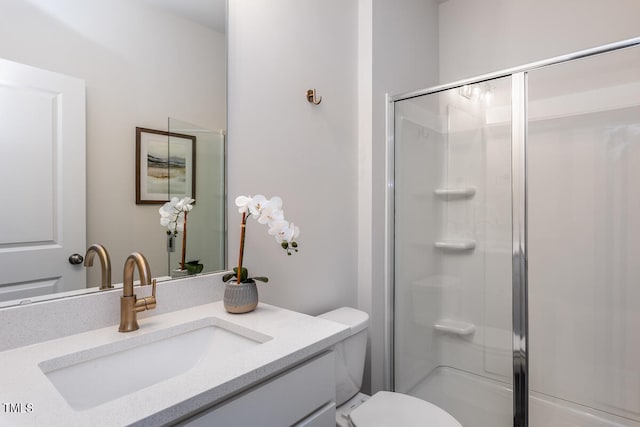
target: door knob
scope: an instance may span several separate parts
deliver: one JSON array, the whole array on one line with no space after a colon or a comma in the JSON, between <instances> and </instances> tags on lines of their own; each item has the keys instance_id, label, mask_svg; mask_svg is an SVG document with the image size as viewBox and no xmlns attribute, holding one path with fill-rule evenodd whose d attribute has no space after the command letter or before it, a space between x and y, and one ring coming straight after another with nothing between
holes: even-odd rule
<instances>
[{"instance_id":1,"label":"door knob","mask_svg":"<svg viewBox=\"0 0 640 427\"><path fill-rule=\"evenodd\" d=\"M68 259L70 264L76 265L78 264L82 264L84 260L83 256L79 254L75 253L76 254L72 254Z\"/></svg>"}]
</instances>

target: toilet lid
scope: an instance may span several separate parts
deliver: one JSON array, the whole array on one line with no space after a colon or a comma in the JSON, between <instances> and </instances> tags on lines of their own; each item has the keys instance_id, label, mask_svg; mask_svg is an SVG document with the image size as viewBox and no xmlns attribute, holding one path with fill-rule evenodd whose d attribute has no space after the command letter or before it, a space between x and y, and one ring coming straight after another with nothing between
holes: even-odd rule
<instances>
[{"instance_id":1,"label":"toilet lid","mask_svg":"<svg viewBox=\"0 0 640 427\"><path fill-rule=\"evenodd\" d=\"M433 427L462 427L460 423L448 413L439 407L428 402L414 397L399 393L382 391L377 393L364 403L350 413L350 417L353 424L357 427L387 427L391 426L418 427L426 426Z\"/></svg>"}]
</instances>

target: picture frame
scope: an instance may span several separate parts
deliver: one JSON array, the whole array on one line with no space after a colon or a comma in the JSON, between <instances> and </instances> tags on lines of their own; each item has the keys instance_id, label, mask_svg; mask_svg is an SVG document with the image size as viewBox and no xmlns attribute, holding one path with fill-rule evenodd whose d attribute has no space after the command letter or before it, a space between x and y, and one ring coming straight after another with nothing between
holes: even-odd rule
<instances>
[{"instance_id":1,"label":"picture frame","mask_svg":"<svg viewBox=\"0 0 640 427\"><path fill-rule=\"evenodd\" d=\"M196 136L139 127L136 128L136 204L140 205L151 204L164 204L172 197L190 197L195 199L196 181L195 177L196 155Z\"/></svg>"}]
</instances>

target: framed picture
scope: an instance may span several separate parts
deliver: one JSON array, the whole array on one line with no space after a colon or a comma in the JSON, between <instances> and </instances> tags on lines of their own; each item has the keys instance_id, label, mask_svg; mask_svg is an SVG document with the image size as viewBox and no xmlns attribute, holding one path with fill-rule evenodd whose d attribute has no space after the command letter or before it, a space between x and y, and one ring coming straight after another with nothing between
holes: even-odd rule
<instances>
[{"instance_id":1,"label":"framed picture","mask_svg":"<svg viewBox=\"0 0 640 427\"><path fill-rule=\"evenodd\" d=\"M162 204L166 202L172 197L182 198L188 196L195 199L195 170L196 140L195 136L136 127L136 204Z\"/></svg>"}]
</instances>

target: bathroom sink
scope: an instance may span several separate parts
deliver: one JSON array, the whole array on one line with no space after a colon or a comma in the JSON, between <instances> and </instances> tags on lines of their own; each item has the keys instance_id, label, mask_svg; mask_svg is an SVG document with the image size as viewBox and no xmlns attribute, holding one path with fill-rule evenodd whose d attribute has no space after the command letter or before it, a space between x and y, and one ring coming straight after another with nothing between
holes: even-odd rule
<instances>
[{"instance_id":1,"label":"bathroom sink","mask_svg":"<svg viewBox=\"0 0 640 427\"><path fill-rule=\"evenodd\" d=\"M273 338L253 330L213 317L208 317L168 328L138 335L41 362L38 366L70 406L77 411L88 409L186 373L206 357L206 364L214 364L229 360L244 350L253 348Z\"/></svg>"}]
</instances>

